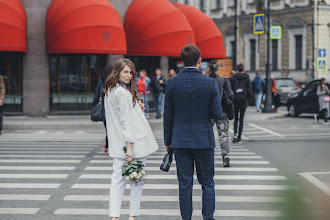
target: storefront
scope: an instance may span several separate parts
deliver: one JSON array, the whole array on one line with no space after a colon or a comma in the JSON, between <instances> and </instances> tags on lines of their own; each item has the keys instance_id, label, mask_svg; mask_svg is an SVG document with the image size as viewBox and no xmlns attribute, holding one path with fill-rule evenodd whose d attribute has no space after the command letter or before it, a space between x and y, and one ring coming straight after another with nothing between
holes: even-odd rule
<instances>
[{"instance_id":1,"label":"storefront","mask_svg":"<svg viewBox=\"0 0 330 220\"><path fill-rule=\"evenodd\" d=\"M126 42L125 33L119 15L107 0L93 1L92 2L75 0L70 1L54 0L50 6L47 15L46 38L47 50L49 58L49 85L50 113L53 114L76 114L89 112L92 107L92 103L95 89L101 77L102 69L106 66L107 62L108 54L126 54Z\"/></svg>"},{"instance_id":2,"label":"storefront","mask_svg":"<svg viewBox=\"0 0 330 220\"><path fill-rule=\"evenodd\" d=\"M23 100L22 96L23 90L22 84L23 76L23 58L24 54L27 50L26 41L26 17L23 5L19 0L14 0L10 1L0 0L0 49L0 73L4 80L6 89L6 94L4 102L4 112L10 112L10 114L22 114L23 108Z\"/></svg>"}]
</instances>

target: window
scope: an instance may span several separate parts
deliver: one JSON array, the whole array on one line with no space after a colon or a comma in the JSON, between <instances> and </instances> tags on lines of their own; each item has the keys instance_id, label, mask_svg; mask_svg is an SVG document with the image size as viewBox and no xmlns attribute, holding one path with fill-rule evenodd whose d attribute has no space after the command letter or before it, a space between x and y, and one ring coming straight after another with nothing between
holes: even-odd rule
<instances>
[{"instance_id":1,"label":"window","mask_svg":"<svg viewBox=\"0 0 330 220\"><path fill-rule=\"evenodd\" d=\"M101 71L105 65L106 57L105 55L77 55L52 55L49 60L50 66L50 95L51 101L50 105L51 111L61 111L66 110L71 111L80 110L88 110L91 106L92 97L99 80L101 79Z\"/></svg>"},{"instance_id":2,"label":"window","mask_svg":"<svg viewBox=\"0 0 330 220\"><path fill-rule=\"evenodd\" d=\"M216 0L216 8L219 9L221 8L221 0Z\"/></svg>"},{"instance_id":3,"label":"window","mask_svg":"<svg viewBox=\"0 0 330 220\"><path fill-rule=\"evenodd\" d=\"M302 69L302 35L296 35L295 38L295 58L296 56L295 65L295 69L300 70Z\"/></svg>"},{"instance_id":4,"label":"window","mask_svg":"<svg viewBox=\"0 0 330 220\"><path fill-rule=\"evenodd\" d=\"M4 53L0 53L0 73L3 78L5 84L6 94L4 102L5 102L4 108L4 112L10 113L8 114L16 113L20 113L23 111L22 106L23 106L22 99L22 75L23 53L14 53L6 52Z\"/></svg>"},{"instance_id":5,"label":"window","mask_svg":"<svg viewBox=\"0 0 330 220\"><path fill-rule=\"evenodd\" d=\"M234 71L236 68L235 58L236 54L236 46L235 41L232 41L230 42L231 46L231 55L233 60L232 65L233 65L232 68Z\"/></svg>"},{"instance_id":6,"label":"window","mask_svg":"<svg viewBox=\"0 0 330 220\"><path fill-rule=\"evenodd\" d=\"M250 57L251 55L250 62L250 69L251 71L255 71L256 69L256 41L255 39L251 39L250 42Z\"/></svg>"},{"instance_id":7,"label":"window","mask_svg":"<svg viewBox=\"0 0 330 220\"><path fill-rule=\"evenodd\" d=\"M185 4L189 4L189 0L185 0L184 2Z\"/></svg>"},{"instance_id":8,"label":"window","mask_svg":"<svg viewBox=\"0 0 330 220\"><path fill-rule=\"evenodd\" d=\"M278 70L278 40L272 40L272 70Z\"/></svg>"},{"instance_id":9,"label":"window","mask_svg":"<svg viewBox=\"0 0 330 220\"><path fill-rule=\"evenodd\" d=\"M205 11L204 4L204 0L200 0L200 9L201 11Z\"/></svg>"}]
</instances>

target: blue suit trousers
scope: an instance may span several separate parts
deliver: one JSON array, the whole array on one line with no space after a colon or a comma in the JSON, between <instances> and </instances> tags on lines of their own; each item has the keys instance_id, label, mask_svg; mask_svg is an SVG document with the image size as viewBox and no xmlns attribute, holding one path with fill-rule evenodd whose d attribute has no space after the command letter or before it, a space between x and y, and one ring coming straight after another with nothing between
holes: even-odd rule
<instances>
[{"instance_id":1,"label":"blue suit trousers","mask_svg":"<svg viewBox=\"0 0 330 220\"><path fill-rule=\"evenodd\" d=\"M214 176L214 148L204 149L173 148L176 162L177 170L177 176L179 184L179 199L181 214L183 220L191 220L193 210L192 193L193 187L193 183L194 167L196 166L197 175L198 181L202 188L202 214L204 220L214 220L215 203Z\"/></svg>"}]
</instances>

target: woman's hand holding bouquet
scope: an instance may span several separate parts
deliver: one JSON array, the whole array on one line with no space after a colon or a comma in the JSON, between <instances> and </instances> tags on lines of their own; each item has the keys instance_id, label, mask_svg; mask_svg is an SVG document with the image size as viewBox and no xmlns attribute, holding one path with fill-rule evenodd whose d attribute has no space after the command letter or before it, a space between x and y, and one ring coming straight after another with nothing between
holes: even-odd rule
<instances>
[{"instance_id":1,"label":"woman's hand holding bouquet","mask_svg":"<svg viewBox=\"0 0 330 220\"><path fill-rule=\"evenodd\" d=\"M123 149L126 155L125 156L128 163L122 167L122 176L125 176L126 180L130 181L131 184L136 183L134 184L143 183L143 177L146 176L146 173L144 169L143 168L144 166L142 162L140 161L132 160L131 155L132 157L132 153L133 152L128 152L132 150L129 147L129 151L127 150L126 145Z\"/></svg>"}]
</instances>

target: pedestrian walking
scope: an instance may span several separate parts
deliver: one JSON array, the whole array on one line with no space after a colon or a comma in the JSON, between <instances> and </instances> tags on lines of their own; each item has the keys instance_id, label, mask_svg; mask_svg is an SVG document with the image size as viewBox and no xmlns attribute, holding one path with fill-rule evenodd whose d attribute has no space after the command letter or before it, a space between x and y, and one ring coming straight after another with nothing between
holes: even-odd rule
<instances>
[{"instance_id":1,"label":"pedestrian walking","mask_svg":"<svg viewBox=\"0 0 330 220\"><path fill-rule=\"evenodd\" d=\"M228 115L226 111L226 109L222 104L223 113L223 115L221 119L217 120L212 119L212 125L216 124L218 133L221 150L222 157L223 161L223 166L226 167L230 167L230 160L229 155L228 155L230 150L229 147L229 137L228 133L229 127L229 120ZM223 96L225 92L227 96L231 102L233 98L233 94L229 80L219 76L218 73L219 69L219 65L216 60L212 60L209 64L209 68L210 76L216 80L217 84L219 90L220 100L223 100ZM223 104L225 102L220 102Z\"/></svg>"},{"instance_id":2,"label":"pedestrian walking","mask_svg":"<svg viewBox=\"0 0 330 220\"><path fill-rule=\"evenodd\" d=\"M161 118L162 110L162 106L163 98L165 90L166 82L165 78L162 74L161 70L158 67L155 71L155 75L151 80L148 90L152 89L154 97L154 101L156 106L156 117L157 119Z\"/></svg>"},{"instance_id":3,"label":"pedestrian walking","mask_svg":"<svg viewBox=\"0 0 330 220\"><path fill-rule=\"evenodd\" d=\"M166 92L164 110L164 140L167 152L172 148L175 156L179 186L179 201L182 219L185 220L190 220L192 216L193 205L192 200L193 178L195 167L196 167L198 182L201 184L203 193L202 200L203 220L214 220L215 202L214 177L214 154L215 142L211 119L219 120L222 116L219 91L215 80L207 76L205 76L198 70L201 64L201 53L198 47L194 45L187 45L181 51L181 57L186 68L179 74L175 77L169 79L166 88Z\"/></svg>"},{"instance_id":4,"label":"pedestrian walking","mask_svg":"<svg viewBox=\"0 0 330 220\"><path fill-rule=\"evenodd\" d=\"M260 75L260 74L257 70L256 75L256 76L252 81L252 90L255 96L255 101L256 111L259 112L260 112L260 108L262 99L263 90L265 87L265 82Z\"/></svg>"},{"instance_id":5,"label":"pedestrian walking","mask_svg":"<svg viewBox=\"0 0 330 220\"><path fill-rule=\"evenodd\" d=\"M237 67L237 73L231 77L229 78L234 95L234 100L233 98L235 111L234 128L234 136L232 142L235 143L242 143L241 140L243 129L244 121L244 117L246 109L248 106L248 100L250 99L252 91L251 90L251 84L250 80L249 75L244 72L244 65L242 64L238 64ZM238 123L239 121L239 130L237 134Z\"/></svg>"},{"instance_id":6,"label":"pedestrian walking","mask_svg":"<svg viewBox=\"0 0 330 220\"><path fill-rule=\"evenodd\" d=\"M145 115L148 120L149 116L149 104L150 90L148 90L149 86L151 80L150 79L147 75L147 73L144 69L139 71L139 76L137 79L137 89L139 94L141 94L142 92L143 95L145 107Z\"/></svg>"},{"instance_id":7,"label":"pedestrian walking","mask_svg":"<svg viewBox=\"0 0 330 220\"><path fill-rule=\"evenodd\" d=\"M105 112L107 120L107 129L109 145L109 156L113 158L113 169L110 192L109 211L109 216L114 220L118 220L120 216L120 211L124 192L126 185L126 180L122 173L122 167L133 159L140 161L145 165L148 156L158 150L158 146L151 129L143 112L144 108L143 103L138 103L135 76L136 72L134 64L129 59L119 59L115 64L111 75L105 81L106 88L105 105ZM134 220L139 216L140 204L142 193L143 184L138 184L132 183L130 190L130 216L129 220ZM125 154L123 147L127 145L127 153Z\"/></svg>"},{"instance_id":8,"label":"pedestrian walking","mask_svg":"<svg viewBox=\"0 0 330 220\"><path fill-rule=\"evenodd\" d=\"M176 75L176 73L174 69L170 69L167 75L167 80L172 77Z\"/></svg>"},{"instance_id":9,"label":"pedestrian walking","mask_svg":"<svg viewBox=\"0 0 330 220\"><path fill-rule=\"evenodd\" d=\"M1 135L3 127L3 110L5 94L6 94L5 84L2 76L0 74L0 135Z\"/></svg>"},{"instance_id":10,"label":"pedestrian walking","mask_svg":"<svg viewBox=\"0 0 330 220\"><path fill-rule=\"evenodd\" d=\"M320 80L320 84L317 87L317 92L319 107L319 113L316 117L316 114L314 117L317 122L319 122L319 119L322 118L324 119L324 123L328 123L328 119L327 119L329 111L329 97L330 93L329 89L326 84L326 80L327 79L323 78Z\"/></svg>"},{"instance_id":11,"label":"pedestrian walking","mask_svg":"<svg viewBox=\"0 0 330 220\"><path fill-rule=\"evenodd\" d=\"M105 83L104 83L107 77L111 74L113 67L112 65L107 65L102 71L101 78L96 87L93 100L93 106L95 106L98 104L100 97L102 99L102 103L103 109L102 107L104 117L103 118L103 122L105 129L106 136L105 139L104 150L106 154L108 151L108 140L106 122L106 118L104 110L104 101L105 87ZM102 94L101 97L100 96L100 94Z\"/></svg>"}]
</instances>

